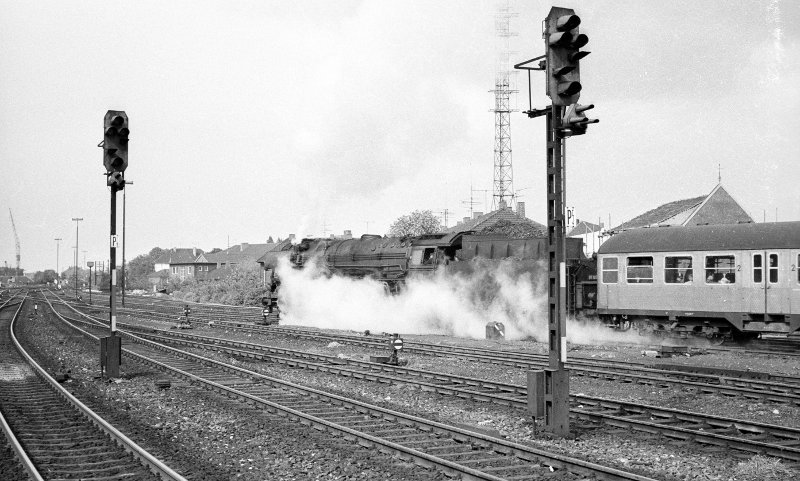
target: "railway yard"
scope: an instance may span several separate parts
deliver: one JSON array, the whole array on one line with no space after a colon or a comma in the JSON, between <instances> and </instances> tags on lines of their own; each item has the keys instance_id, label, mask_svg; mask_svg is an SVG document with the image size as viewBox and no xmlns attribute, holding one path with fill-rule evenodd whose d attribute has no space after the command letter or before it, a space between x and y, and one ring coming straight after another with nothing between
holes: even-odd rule
<instances>
[{"instance_id":1,"label":"railway yard","mask_svg":"<svg viewBox=\"0 0 800 481\"><path fill-rule=\"evenodd\" d=\"M643 356L653 345L570 345L567 366L571 373L570 406L571 437L563 440L546 434L527 412L526 372L547 364L547 346L531 341L496 341L405 335L399 365L370 362L387 353L388 336L280 325L256 325L261 309L193 304L189 327L181 318L183 303L131 296L118 311L117 326L124 346L120 378L107 381L99 377L98 338L107 335L108 308L99 301L91 305L48 290L7 290L2 297L3 385L0 408L43 479L82 478L81 472L137 479L336 479L631 479L698 480L795 479L800 471L800 358L796 350L771 351L738 346L698 346L680 350L676 357ZM98 422L86 423L84 415L68 421L64 398L31 386L33 369L11 351L9 324L14 317L20 343L60 385L140 448L105 446L89 439L117 439L116 434L87 434ZM24 479L24 466L10 446L1 451L1 479ZM61 455L46 452L44 444L53 442Z\"/></svg>"}]
</instances>

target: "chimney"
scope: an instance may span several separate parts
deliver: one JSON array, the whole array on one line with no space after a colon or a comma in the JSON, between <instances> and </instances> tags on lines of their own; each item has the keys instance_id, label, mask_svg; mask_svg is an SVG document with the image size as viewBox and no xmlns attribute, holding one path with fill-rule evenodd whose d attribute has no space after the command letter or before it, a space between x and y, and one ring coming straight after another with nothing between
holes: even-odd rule
<instances>
[{"instance_id":1,"label":"chimney","mask_svg":"<svg viewBox=\"0 0 800 481\"><path fill-rule=\"evenodd\" d=\"M289 234L289 239L295 239L295 234Z\"/></svg>"},{"instance_id":2,"label":"chimney","mask_svg":"<svg viewBox=\"0 0 800 481\"><path fill-rule=\"evenodd\" d=\"M517 213L520 217L525 218L526 218L525 206L525 202L518 202L517 205Z\"/></svg>"},{"instance_id":3,"label":"chimney","mask_svg":"<svg viewBox=\"0 0 800 481\"><path fill-rule=\"evenodd\" d=\"M468 217L464 217L463 219L463 223L465 223L469 222L470 218Z\"/></svg>"},{"instance_id":4,"label":"chimney","mask_svg":"<svg viewBox=\"0 0 800 481\"><path fill-rule=\"evenodd\" d=\"M352 231L350 230L344 230L344 237L347 239L351 239L352 237Z\"/></svg>"},{"instance_id":5,"label":"chimney","mask_svg":"<svg viewBox=\"0 0 800 481\"><path fill-rule=\"evenodd\" d=\"M473 220L478 218L479 217L483 215L483 212L479 212L475 211L477 212L473 212Z\"/></svg>"},{"instance_id":6,"label":"chimney","mask_svg":"<svg viewBox=\"0 0 800 481\"><path fill-rule=\"evenodd\" d=\"M242 252L250 245L247 243L241 243L240 248L240 252Z\"/></svg>"}]
</instances>

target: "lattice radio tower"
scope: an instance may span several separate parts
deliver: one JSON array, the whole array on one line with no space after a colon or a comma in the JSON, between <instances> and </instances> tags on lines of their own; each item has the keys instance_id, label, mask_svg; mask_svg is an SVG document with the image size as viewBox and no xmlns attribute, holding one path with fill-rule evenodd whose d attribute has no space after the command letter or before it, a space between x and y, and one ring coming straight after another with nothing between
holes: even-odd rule
<instances>
[{"instance_id":1,"label":"lattice radio tower","mask_svg":"<svg viewBox=\"0 0 800 481\"><path fill-rule=\"evenodd\" d=\"M495 114L494 178L492 205L492 211L515 204L515 195L513 185L513 173L512 162L510 113L517 110L511 110L510 102L512 95L519 91L512 88L511 81L510 57L512 53L510 49L510 37L518 35L510 29L511 18L519 15L513 11L508 0L498 6L498 10L495 16L495 26L498 43L498 65L495 78L495 89L491 91L495 93L495 108L492 110Z\"/></svg>"}]
</instances>

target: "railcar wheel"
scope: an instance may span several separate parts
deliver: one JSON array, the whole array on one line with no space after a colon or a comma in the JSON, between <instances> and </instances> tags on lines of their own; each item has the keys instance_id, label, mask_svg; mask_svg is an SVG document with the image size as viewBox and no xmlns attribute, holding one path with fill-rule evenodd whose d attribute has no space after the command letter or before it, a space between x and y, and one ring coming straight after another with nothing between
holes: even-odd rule
<instances>
[{"instance_id":1,"label":"railcar wheel","mask_svg":"<svg viewBox=\"0 0 800 481\"><path fill-rule=\"evenodd\" d=\"M618 325L617 330L622 331L626 331L630 330L632 326L632 322L629 320L622 320Z\"/></svg>"},{"instance_id":2,"label":"railcar wheel","mask_svg":"<svg viewBox=\"0 0 800 481\"><path fill-rule=\"evenodd\" d=\"M724 336L722 336L718 334L712 334L714 335L709 335L708 334L707 339L710 344L714 346L721 345L724 341L725 340Z\"/></svg>"}]
</instances>

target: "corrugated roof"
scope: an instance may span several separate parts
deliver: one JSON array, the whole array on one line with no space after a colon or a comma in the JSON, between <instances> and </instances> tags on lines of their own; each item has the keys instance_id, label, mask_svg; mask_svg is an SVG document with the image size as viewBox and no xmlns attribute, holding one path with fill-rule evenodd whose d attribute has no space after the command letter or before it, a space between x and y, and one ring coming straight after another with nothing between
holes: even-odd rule
<instances>
[{"instance_id":1,"label":"corrugated roof","mask_svg":"<svg viewBox=\"0 0 800 481\"><path fill-rule=\"evenodd\" d=\"M681 252L711 250L719 251L738 250L800 248L800 220L795 222L704 225L700 226L674 227L657 227L634 229L616 234L603 243L598 252L600 254L653 252Z\"/></svg>"}]
</instances>

